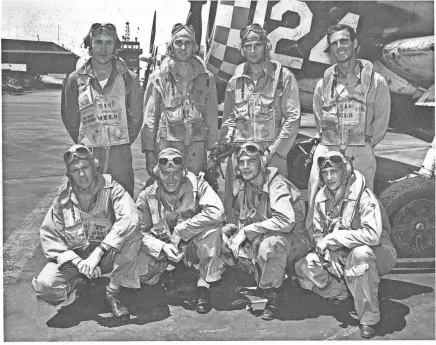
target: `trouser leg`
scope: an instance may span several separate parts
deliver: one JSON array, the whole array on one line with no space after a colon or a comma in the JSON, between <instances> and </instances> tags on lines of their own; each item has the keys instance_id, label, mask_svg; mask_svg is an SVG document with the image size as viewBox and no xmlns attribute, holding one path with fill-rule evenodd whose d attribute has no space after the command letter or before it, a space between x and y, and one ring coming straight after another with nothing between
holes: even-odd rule
<instances>
[{"instance_id":1,"label":"trouser leg","mask_svg":"<svg viewBox=\"0 0 436 345\"><path fill-rule=\"evenodd\" d=\"M312 291L322 297L328 299L334 298L341 299L346 299L349 295L347 287L344 279L339 279L330 274L326 269L322 268L320 259L316 253L310 253L295 263L295 268L298 280L301 287Z\"/></svg>"},{"instance_id":2,"label":"trouser leg","mask_svg":"<svg viewBox=\"0 0 436 345\"><path fill-rule=\"evenodd\" d=\"M127 143L123 145L115 146L110 147L107 167L106 171L104 171L107 151L104 147L93 148L93 154L99 161L101 172L109 174L133 197L134 189L134 173L132 163L132 155L130 147Z\"/></svg>"},{"instance_id":3,"label":"trouser leg","mask_svg":"<svg viewBox=\"0 0 436 345\"><path fill-rule=\"evenodd\" d=\"M111 284L128 288L140 288L140 281L139 256L142 246L142 240L138 235L136 238L125 243L119 252L111 251L107 254L113 255L112 262L113 262L113 266L111 270ZM102 260L101 265L104 265L104 260Z\"/></svg>"},{"instance_id":4,"label":"trouser leg","mask_svg":"<svg viewBox=\"0 0 436 345\"><path fill-rule=\"evenodd\" d=\"M235 218L233 204L233 193L232 195L233 183L236 178L233 161L232 157L228 157L227 166L225 178L225 184L224 199L223 203L224 205L227 222L237 224L237 219Z\"/></svg>"},{"instance_id":5,"label":"trouser leg","mask_svg":"<svg viewBox=\"0 0 436 345\"><path fill-rule=\"evenodd\" d=\"M165 255L162 251L157 259L153 256L152 256L146 247L142 244L138 257L138 269L140 277L140 282L151 286L156 284L159 280L162 274L168 266L168 261Z\"/></svg>"},{"instance_id":6,"label":"trouser leg","mask_svg":"<svg viewBox=\"0 0 436 345\"><path fill-rule=\"evenodd\" d=\"M60 270L58 264L50 261L41 271L37 277L33 278L32 282L32 286L36 293L37 298L45 301L51 304L57 304L63 301L65 301L74 289L79 278L79 272L73 265L65 264Z\"/></svg>"},{"instance_id":7,"label":"trouser leg","mask_svg":"<svg viewBox=\"0 0 436 345\"><path fill-rule=\"evenodd\" d=\"M199 263L199 268L200 276L205 282L210 283L217 281L221 278L223 267L223 263L219 258L221 251L221 228L215 228L203 232L195 237L188 245L186 250L191 252L194 246Z\"/></svg>"},{"instance_id":8,"label":"trouser leg","mask_svg":"<svg viewBox=\"0 0 436 345\"><path fill-rule=\"evenodd\" d=\"M355 308L361 324L373 325L377 323L380 319L379 303L378 296L379 276L376 264L376 257L373 250L369 246L364 245L353 248L347 258L344 273L346 283L354 299Z\"/></svg>"},{"instance_id":9,"label":"trouser leg","mask_svg":"<svg viewBox=\"0 0 436 345\"><path fill-rule=\"evenodd\" d=\"M283 282L286 268L287 260L290 250L290 244L284 237L280 235L270 236L262 239L256 254L256 260L260 270L258 285L261 289L277 288L281 287Z\"/></svg>"}]
</instances>

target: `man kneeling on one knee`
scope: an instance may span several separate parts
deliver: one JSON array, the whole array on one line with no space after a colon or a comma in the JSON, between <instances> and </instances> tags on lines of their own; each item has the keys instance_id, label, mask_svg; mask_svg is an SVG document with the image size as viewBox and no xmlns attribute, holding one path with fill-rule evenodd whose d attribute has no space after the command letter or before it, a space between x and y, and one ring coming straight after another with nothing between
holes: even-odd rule
<instances>
[{"instance_id":1,"label":"man kneeling on one knee","mask_svg":"<svg viewBox=\"0 0 436 345\"><path fill-rule=\"evenodd\" d=\"M157 163L153 170L156 179L154 183L140 193L136 202L140 221L140 229L144 236L143 241L147 255L141 258L141 266L148 266L148 272L141 277L141 281L150 285L156 284L164 270L174 271L174 263L178 261L183 250L185 263L190 263L199 268L200 277L197 283L197 290L196 311L201 314L208 313L211 309L209 288L211 283L218 281L221 277L222 263L219 258L221 250L221 225L224 219L224 207L219 197L204 179L202 173L197 177L186 169L183 156L176 148L166 148L159 153ZM147 261L149 265L144 265L143 259Z\"/></svg>"},{"instance_id":2,"label":"man kneeling on one knee","mask_svg":"<svg viewBox=\"0 0 436 345\"><path fill-rule=\"evenodd\" d=\"M80 145L74 145L63 155L67 170L68 182L61 187L40 228L41 243L44 254L50 260L37 277L33 278L32 285L37 293L37 297L52 304L56 304L65 301L80 281L86 278L95 279L106 273L110 273L110 282L106 289L105 302L114 316L119 319L129 319L129 313L126 307L121 304L118 295L122 287L133 288L140 288L138 268L138 256L142 243L138 228L138 214L133 200L127 191L109 175L98 173L98 162L87 147Z\"/></svg>"},{"instance_id":3,"label":"man kneeling on one knee","mask_svg":"<svg viewBox=\"0 0 436 345\"><path fill-rule=\"evenodd\" d=\"M237 178L233 185L233 202L235 213L238 217L238 225L228 224L223 229L224 235L230 235L234 230L238 231L230 239L227 246L223 246L221 258L226 264L250 271L254 270L259 292L267 298L267 303L262 314L263 320L270 320L276 317L280 307L280 297L286 269L295 263L295 261L305 256L309 250L310 242L304 223L305 207L301 194L286 178L279 174L277 168L267 168L265 156L259 146L253 143L247 143L236 148L234 156Z\"/></svg>"},{"instance_id":4,"label":"man kneeling on one knee","mask_svg":"<svg viewBox=\"0 0 436 345\"><path fill-rule=\"evenodd\" d=\"M360 321L361 336L365 338L373 337L376 333L375 325L380 321L379 299L378 299L379 277L390 272L396 263L396 252L389 238L390 224L383 208L374 195L365 185L365 180L362 174L352 168L352 163L340 153L332 150L324 156L319 157L317 163L320 169L320 181L323 186L316 196L313 222L314 226L313 240L316 246L315 252L311 253L297 262L295 267L301 287L311 290L322 297L342 301L348 299L350 292L353 297L355 309Z\"/></svg>"}]
</instances>

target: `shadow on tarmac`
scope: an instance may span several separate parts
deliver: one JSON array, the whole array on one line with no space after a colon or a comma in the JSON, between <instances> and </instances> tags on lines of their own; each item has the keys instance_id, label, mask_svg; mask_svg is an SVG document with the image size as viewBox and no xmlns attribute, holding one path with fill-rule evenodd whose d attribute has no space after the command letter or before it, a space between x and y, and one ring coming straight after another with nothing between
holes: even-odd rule
<instances>
[{"instance_id":1,"label":"shadow on tarmac","mask_svg":"<svg viewBox=\"0 0 436 345\"><path fill-rule=\"evenodd\" d=\"M142 325L163 320L171 316L169 306L180 306L183 300L195 298L195 290L196 275L193 270L180 265L176 272L177 287L170 291L165 291L160 282L154 286L143 286L139 289L124 289L120 296L121 301L127 306L131 314L131 320L120 322L113 319L103 301L103 295L109 279L105 278L99 279L88 292L70 304L59 309L58 313L46 323L48 327L59 328L68 328L76 326L84 321L94 321L103 327L112 328L130 324ZM357 326L358 322L350 314L354 309L352 300L339 307L309 291L301 289L296 281L292 279L287 279L284 284L284 300L283 307L278 319L282 321L311 319L323 316L332 316L340 323L340 327ZM380 301L381 319L379 335L390 334L404 329L406 325L406 317L410 312L410 308L404 304L397 301L414 296L433 292L433 288L412 283L388 279L381 279L380 290ZM220 282L211 285L212 306L218 311L229 311L231 303L238 298L235 289L239 286L255 286L254 275L229 268ZM260 317L261 311L251 312L253 316Z\"/></svg>"}]
</instances>

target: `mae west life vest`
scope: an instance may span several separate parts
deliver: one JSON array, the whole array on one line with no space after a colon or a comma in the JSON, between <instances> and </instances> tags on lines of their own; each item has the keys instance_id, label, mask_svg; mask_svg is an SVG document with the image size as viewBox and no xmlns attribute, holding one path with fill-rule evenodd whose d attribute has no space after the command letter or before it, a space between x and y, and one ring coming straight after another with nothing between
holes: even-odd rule
<instances>
[{"instance_id":1,"label":"mae west life vest","mask_svg":"<svg viewBox=\"0 0 436 345\"><path fill-rule=\"evenodd\" d=\"M91 77L86 74L79 74L77 77L79 98L78 99L80 116L81 120L79 132L79 142L89 147L107 147L125 144L129 144L129 138L126 105L126 87L124 78L121 74L117 74L111 87L105 95L100 94L91 86Z\"/></svg>"},{"instance_id":2,"label":"mae west life vest","mask_svg":"<svg viewBox=\"0 0 436 345\"><path fill-rule=\"evenodd\" d=\"M164 108L161 114L161 118L165 125L165 132L166 130L165 141L182 142L186 145L196 142L206 142L209 129L205 121L207 96L210 94L210 78L206 71L198 74L195 78L188 83L186 96L182 94L177 87L173 74L165 68L161 67L163 70L160 77L153 81L155 87L161 95Z\"/></svg>"},{"instance_id":3,"label":"mae west life vest","mask_svg":"<svg viewBox=\"0 0 436 345\"><path fill-rule=\"evenodd\" d=\"M238 78L236 82L234 113L235 129L234 140L237 142L270 142L274 141L280 130L280 123L276 123L275 94L278 87L281 87L283 77L282 67L280 63L276 61L271 61L274 66L275 70L274 80L267 83L261 93L251 93L246 88L244 77Z\"/></svg>"},{"instance_id":4,"label":"mae west life vest","mask_svg":"<svg viewBox=\"0 0 436 345\"><path fill-rule=\"evenodd\" d=\"M364 60L357 60L361 67L360 80L353 92L350 95L343 85L337 85L335 69L335 66L329 67L325 72L323 80L323 93L324 103L322 108L321 131L321 144L328 146L339 146L343 147L350 146L365 146L367 98L373 76L373 66L371 62Z\"/></svg>"},{"instance_id":5,"label":"mae west life vest","mask_svg":"<svg viewBox=\"0 0 436 345\"><path fill-rule=\"evenodd\" d=\"M170 243L172 232L176 224L180 223L196 214L197 209L198 191L198 182L196 177L193 173L188 172L187 177L192 186L192 193L187 193L184 195L180 205L173 210L166 209L158 199L156 195L158 185L156 181L152 186L150 186L147 195L147 200L151 214L153 226L151 230L152 234L157 238L167 243ZM167 218L172 212L178 212L178 218L170 224Z\"/></svg>"},{"instance_id":6,"label":"mae west life vest","mask_svg":"<svg viewBox=\"0 0 436 345\"><path fill-rule=\"evenodd\" d=\"M69 249L71 250L81 248L86 249L92 242L99 243L103 241L111 229L114 222L107 207L107 201L108 197L107 193L111 193L109 189L104 188L98 192L96 202L91 212L83 212L77 204L75 204L69 197L61 206L64 222L65 240Z\"/></svg>"}]
</instances>

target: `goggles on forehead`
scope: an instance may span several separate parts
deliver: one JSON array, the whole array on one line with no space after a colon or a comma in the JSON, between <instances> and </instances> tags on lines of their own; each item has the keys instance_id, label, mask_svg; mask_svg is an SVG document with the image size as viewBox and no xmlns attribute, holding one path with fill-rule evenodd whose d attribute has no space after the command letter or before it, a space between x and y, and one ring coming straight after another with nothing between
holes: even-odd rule
<instances>
[{"instance_id":1,"label":"goggles on forehead","mask_svg":"<svg viewBox=\"0 0 436 345\"><path fill-rule=\"evenodd\" d=\"M90 160L88 159L92 158L92 154L90 150L86 147L81 145L71 147L64 155L63 158L67 166L71 164L76 156L80 159L85 159Z\"/></svg>"},{"instance_id":2,"label":"goggles on forehead","mask_svg":"<svg viewBox=\"0 0 436 345\"><path fill-rule=\"evenodd\" d=\"M177 157L169 158L163 157L158 159L158 162L160 165L165 167L171 163L172 164L175 166L181 166L183 163L183 158L181 157Z\"/></svg>"},{"instance_id":3,"label":"goggles on forehead","mask_svg":"<svg viewBox=\"0 0 436 345\"><path fill-rule=\"evenodd\" d=\"M237 146L235 147L235 151L234 151L237 157L238 157L244 152L249 155L253 155L258 154L258 153L263 154L263 151L257 145L253 144L245 144L247 145Z\"/></svg>"},{"instance_id":4,"label":"goggles on forehead","mask_svg":"<svg viewBox=\"0 0 436 345\"><path fill-rule=\"evenodd\" d=\"M192 26L185 24L178 23L173 26L171 33L173 35L179 32L183 29L185 29L187 30L189 34L194 35L195 33L195 32Z\"/></svg>"},{"instance_id":5,"label":"goggles on forehead","mask_svg":"<svg viewBox=\"0 0 436 345\"><path fill-rule=\"evenodd\" d=\"M258 34L263 35L265 32L261 25L256 23L250 25L245 28L241 29L240 33L240 37L242 40L246 38L250 32L251 31L253 31Z\"/></svg>"},{"instance_id":6,"label":"goggles on forehead","mask_svg":"<svg viewBox=\"0 0 436 345\"><path fill-rule=\"evenodd\" d=\"M110 23L95 23L91 25L91 32L99 31L103 29L109 32L116 33L116 26Z\"/></svg>"},{"instance_id":7,"label":"goggles on forehead","mask_svg":"<svg viewBox=\"0 0 436 345\"><path fill-rule=\"evenodd\" d=\"M317 161L317 163L320 168L324 168L325 167L327 163L329 163L333 166L335 166L341 164L346 164L347 162L345 158L342 156L337 154L327 157L319 157Z\"/></svg>"}]
</instances>

